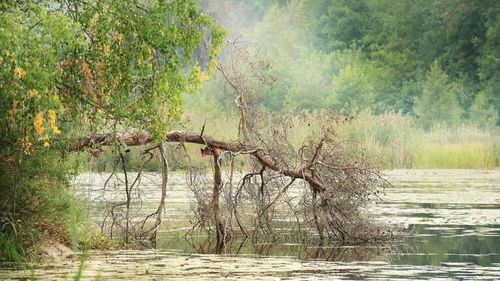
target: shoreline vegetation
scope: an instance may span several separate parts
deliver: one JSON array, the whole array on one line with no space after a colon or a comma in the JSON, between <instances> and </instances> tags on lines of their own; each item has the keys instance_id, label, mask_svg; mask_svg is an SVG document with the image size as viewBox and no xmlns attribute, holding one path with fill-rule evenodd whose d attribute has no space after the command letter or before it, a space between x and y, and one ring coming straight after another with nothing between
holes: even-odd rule
<instances>
[{"instance_id":1,"label":"shoreline vegetation","mask_svg":"<svg viewBox=\"0 0 500 281\"><path fill-rule=\"evenodd\" d=\"M339 116L336 126L336 132L341 139L357 140L374 157L379 160L385 169L430 169L434 168L457 169L492 169L500 167L500 132L499 128L485 129L475 124L465 123L452 127L444 126L426 130L421 127L413 117L399 113L390 112L380 115L374 115L365 110L356 116ZM204 120L202 110L187 112L186 116L194 126L198 123L200 127L206 122L205 131L212 136L237 139L238 118L226 115L208 116ZM298 126L292 128L291 138L296 140L295 144L306 135L306 132L320 126L319 121L315 119L315 111L296 118L305 118L309 120L307 128ZM191 130L199 130L192 126Z\"/></svg>"},{"instance_id":2,"label":"shoreline vegetation","mask_svg":"<svg viewBox=\"0 0 500 281\"><path fill-rule=\"evenodd\" d=\"M423 129L413 117L398 113L389 112L381 115L374 115L366 111L354 117L338 116L334 131L340 139L353 140L360 143L373 158L378 159L384 169L500 169L500 132L497 128L483 129L479 125L463 123L454 127L436 127L430 130ZM205 113L211 111L191 110L184 113L185 131L199 132L204 124L205 135L221 139L238 140L238 115L220 114ZM87 153L81 153L71 156L73 165L79 173L92 171L103 172L110 171L114 155L110 150L104 152L98 157L94 157ZM292 126L290 134L291 143L297 147L307 134L321 127L320 121L315 116L320 112L311 112L295 116L297 124L304 122L307 126ZM131 170L140 166L142 147L132 147L132 152L126 156ZM186 144L186 148L196 163L207 161L199 152L199 146ZM160 171L162 166L160 157L156 157L145 166L146 171ZM171 169L181 171L182 167L176 166L172 160ZM245 163L236 163L243 166Z\"/></svg>"},{"instance_id":3,"label":"shoreline vegetation","mask_svg":"<svg viewBox=\"0 0 500 281\"><path fill-rule=\"evenodd\" d=\"M151 132L159 142L171 123L178 119L180 112L180 94L197 91L204 77L209 77L226 32L199 8L195 1L146 1L140 5L135 1L119 1L100 0L87 2L73 1L3 1L0 5L0 227L0 261L18 261L20 266L37 258L43 244L51 239L79 250L92 248L94 232L85 210L72 192L69 182L72 170L68 162L67 143L84 134L103 129L115 132L114 128L131 128ZM204 58L196 57L203 43Z\"/></svg>"}]
</instances>

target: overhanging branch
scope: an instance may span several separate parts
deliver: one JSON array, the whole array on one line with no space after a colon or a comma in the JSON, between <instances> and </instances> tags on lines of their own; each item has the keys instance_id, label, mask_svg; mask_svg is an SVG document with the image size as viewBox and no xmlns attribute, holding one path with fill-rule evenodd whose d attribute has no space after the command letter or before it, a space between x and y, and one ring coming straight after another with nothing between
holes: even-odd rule
<instances>
[{"instance_id":1,"label":"overhanging branch","mask_svg":"<svg viewBox=\"0 0 500 281\"><path fill-rule=\"evenodd\" d=\"M182 131L172 131L166 134L165 140L171 142L180 142L204 145L212 148L239 154L248 154L253 156L264 166L270 169L292 178L299 178L303 179L309 183L314 192L323 192L325 189L319 181L304 168L300 168L295 170L289 169L281 169L278 164L266 157L262 150L254 146L235 142L224 141L218 140L208 136L202 136L201 134ZM76 141L68 146L68 151L81 151L88 147L97 146L106 146L111 145L114 141L113 135L108 133L103 134L96 134L80 138ZM147 133L139 133L135 134L125 133L118 137L120 142L130 146L136 146L145 145L153 142L153 138L151 134Z\"/></svg>"}]
</instances>

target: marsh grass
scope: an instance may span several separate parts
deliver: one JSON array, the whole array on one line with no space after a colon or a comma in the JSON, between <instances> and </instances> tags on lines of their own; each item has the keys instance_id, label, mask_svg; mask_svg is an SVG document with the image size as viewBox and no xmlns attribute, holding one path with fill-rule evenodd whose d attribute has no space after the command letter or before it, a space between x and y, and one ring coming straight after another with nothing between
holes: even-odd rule
<instances>
[{"instance_id":1,"label":"marsh grass","mask_svg":"<svg viewBox=\"0 0 500 281\"><path fill-rule=\"evenodd\" d=\"M499 157L498 144L478 143L472 142L470 143L462 143L440 144L427 143L417 146L412 152L411 158L412 158L411 168L471 168L483 168L487 169L497 167L499 166Z\"/></svg>"},{"instance_id":2,"label":"marsh grass","mask_svg":"<svg viewBox=\"0 0 500 281\"><path fill-rule=\"evenodd\" d=\"M483 128L477 125L469 124L463 124L452 127L435 127L430 130L424 130L413 117L398 113L391 112L380 115L373 115L368 112L362 112L355 117L339 115L335 122L337 138L361 143L367 153L382 163L383 167L388 169L397 168L444 168L467 169L490 169L500 167L500 128ZM205 123L204 135L224 140L238 141L239 116L234 113L217 113L203 112L191 110L185 113L183 124L180 128L187 131L200 132ZM298 148L308 136L317 135L322 125L319 116L325 112L313 112L290 115L288 128L291 144ZM76 153L72 155L80 164L80 171L110 171L115 154L109 147L104 153L104 157L91 157L89 153ZM131 153L126 155L130 170L140 166L141 161L140 157L143 147L131 147ZM201 163L208 160L199 155L200 146L193 144L185 144L186 149L194 163ZM178 164L187 159L180 159L181 155L168 155L171 170L178 171L183 170L183 166ZM156 155L154 160L145 167L146 171L161 171L161 159ZM240 168L246 164L237 157L235 165Z\"/></svg>"},{"instance_id":3,"label":"marsh grass","mask_svg":"<svg viewBox=\"0 0 500 281\"><path fill-rule=\"evenodd\" d=\"M40 253L41 248L47 243L54 241L72 246L73 257L78 258L78 264L75 272L71 279L76 280L81 280L85 268L85 264L89 257L89 249L94 248L106 249L110 242L98 242L96 246L95 237L100 237L95 232L89 228L90 224L90 220L86 212L82 212L83 208L82 202L73 200L69 200L67 214L68 233L60 237L61 233L53 233L37 242L36 247L34 247L27 252L24 246L13 238L7 237L2 233L0 233L0 247L2 260L3 264L11 268L30 272L29 280L43 280L43 278L37 275L37 268L40 263L53 262L51 259L45 260Z\"/></svg>"},{"instance_id":4,"label":"marsh grass","mask_svg":"<svg viewBox=\"0 0 500 281\"><path fill-rule=\"evenodd\" d=\"M355 117L338 116L336 123L336 132L339 138L360 142L370 154L379 159L386 168L445 168L488 169L500 167L500 128L487 129L474 124L463 124L453 127L436 127L430 130L424 130L413 117L398 113L391 112L380 115L373 115L368 112L363 112ZM198 131L206 121L205 134L219 138L232 140L237 139L238 131L238 116L224 115L211 116L200 112L191 111L186 113L189 120L189 130ZM320 130L321 124L317 117L320 112L305 113L291 118L290 134L292 144L298 147L306 136ZM189 152L195 152L196 146ZM196 155L200 153L192 153Z\"/></svg>"}]
</instances>

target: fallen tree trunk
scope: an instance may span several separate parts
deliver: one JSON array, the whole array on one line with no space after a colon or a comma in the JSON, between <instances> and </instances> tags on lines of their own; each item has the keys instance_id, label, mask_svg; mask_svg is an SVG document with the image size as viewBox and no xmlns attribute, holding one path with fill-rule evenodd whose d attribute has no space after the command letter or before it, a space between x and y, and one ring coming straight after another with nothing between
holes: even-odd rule
<instances>
[{"instance_id":1,"label":"fallen tree trunk","mask_svg":"<svg viewBox=\"0 0 500 281\"><path fill-rule=\"evenodd\" d=\"M308 229L316 229L320 240L347 241L367 241L391 239L390 233L384 230L385 226L370 220L362 209L373 199L377 197L378 191L386 183L381 174L361 148L349 146L352 142L339 140L327 130L321 132L319 137L306 139L297 150L288 141L285 134L278 132L278 126L266 140L262 139L248 140L249 143L241 142L223 141L198 133L179 131L172 131L166 134L163 142L200 144L206 147L201 150L202 155L209 155L213 157L214 179L210 203L206 203L208 194L203 193L204 187L208 185L209 180L202 180L202 184L189 182L198 202L195 227L215 232L219 249L223 246L227 238L236 235L233 229L234 224L233 217L244 235L252 234L252 239L261 235L273 235L273 226L269 223L272 219L274 210L270 212L277 204L277 200L282 200L280 204L289 206L297 223L297 229L303 229L303 235L308 236ZM161 149L160 144L154 144L155 140L150 133L125 133L120 135L106 134L97 134L80 138L68 146L68 151L81 151L87 148L95 148L117 144L123 147L132 146L151 145L146 150ZM245 155L254 160L254 164L242 179L235 194L223 189L221 174L220 159L225 152L231 160L238 155ZM299 202L291 203L292 197L282 198L290 185L285 179L292 180L299 179L304 181L305 190ZM238 212L236 206L250 210L257 215L257 220L252 216ZM260 221L262 214L267 216L265 225ZM249 233L246 229L257 229ZM308 225L304 229L300 224ZM285 129L290 126L280 126ZM262 133L255 136L262 137Z\"/></svg>"},{"instance_id":2,"label":"fallen tree trunk","mask_svg":"<svg viewBox=\"0 0 500 281\"><path fill-rule=\"evenodd\" d=\"M166 134L165 140L170 142L191 143L205 145L210 148L226 151L231 153L246 154L252 155L264 166L285 176L293 178L301 178L308 182L314 192L321 192L325 191L325 187L308 169L310 165L294 169L281 169L277 163L270 159L258 148L252 145L246 145L241 143L217 140L211 137L205 136L201 134L193 133L182 131L172 131ZM152 135L148 133L139 133L135 134L125 133L115 138L112 134L107 133L103 134L97 134L81 138L68 146L68 151L80 151L88 147L103 146L110 146L115 140L128 146L137 146L149 144L153 141ZM316 154L310 161L311 164L315 161Z\"/></svg>"},{"instance_id":3,"label":"fallen tree trunk","mask_svg":"<svg viewBox=\"0 0 500 281\"><path fill-rule=\"evenodd\" d=\"M68 146L68 151L78 151L89 147L98 146L108 146L117 140L122 142L128 146L137 146L149 144L153 141L152 135L148 133L136 133L138 134L125 133L116 137L109 133L102 134L96 134L80 138ZM166 134L165 140L172 142L182 142L199 144L232 152L240 152L253 149L245 145L233 142L221 141L205 136L199 134L181 131L172 131Z\"/></svg>"},{"instance_id":4,"label":"fallen tree trunk","mask_svg":"<svg viewBox=\"0 0 500 281\"><path fill-rule=\"evenodd\" d=\"M153 146L145 150L161 149L159 142L199 144L205 146L200 153L213 157L213 181L206 176L206 166L196 171L195 166L188 166L187 173L189 177L188 185L197 201L197 206L194 211L196 218L193 228L216 232L218 253L226 238L237 234L233 227L237 225L246 238L257 238L261 235L274 236L273 229L283 229L283 222L294 219L297 233L306 238L310 236L310 230L316 229L320 240L369 241L391 238L384 224L375 221L365 212L367 204L378 197L379 190L387 185L381 171L366 151L355 140L340 140L335 132L337 123L344 119L329 111L308 116L270 115L260 111L263 91L269 81L263 68L268 63L256 64L248 53L236 51L240 60L235 60L227 69L219 63L218 68L224 81L233 89L240 114L239 141L225 141L203 135L205 124L200 133L181 131L169 131L163 139L154 138L151 133L96 134L77 139L66 148L71 152L117 144L122 147L148 145ZM253 161L246 162L244 174L233 193L233 174L236 155L245 155ZM228 158L230 165L229 180L224 183L222 179L221 166L222 155ZM301 194L288 194L288 189L296 179L301 179L304 184L300 190ZM309 133L298 143L294 137L303 136L304 130L292 134L293 128L305 129ZM206 191L211 181L213 185L211 197ZM311 127L311 123L320 124L320 128ZM184 146L186 158L191 159ZM168 173L166 165L164 160L164 173ZM288 208L288 214L283 213L284 208ZM272 226L273 217L277 223Z\"/></svg>"}]
</instances>

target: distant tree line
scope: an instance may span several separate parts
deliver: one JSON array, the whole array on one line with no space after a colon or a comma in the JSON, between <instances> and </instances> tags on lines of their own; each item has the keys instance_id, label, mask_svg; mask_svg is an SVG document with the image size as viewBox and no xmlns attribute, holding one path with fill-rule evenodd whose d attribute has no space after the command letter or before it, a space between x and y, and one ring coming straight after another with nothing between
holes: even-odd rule
<instances>
[{"instance_id":1,"label":"distant tree line","mask_svg":"<svg viewBox=\"0 0 500 281\"><path fill-rule=\"evenodd\" d=\"M426 129L436 125L452 125L461 122L469 122L488 127L499 125L500 101L500 2L493 0L425 0L420 1L368 0L352 0L256 1L235 0L231 1L205 1L205 7L208 12L231 30L235 39L241 34L261 48L266 49L270 65L268 74L277 80L264 95L263 104L266 109L272 111L295 111L334 108L351 115L367 109L376 114L393 111L414 115ZM226 107L220 88L209 84L205 89L206 98L216 99L222 108ZM224 17L220 9L231 16Z\"/></svg>"}]
</instances>

